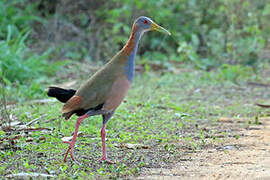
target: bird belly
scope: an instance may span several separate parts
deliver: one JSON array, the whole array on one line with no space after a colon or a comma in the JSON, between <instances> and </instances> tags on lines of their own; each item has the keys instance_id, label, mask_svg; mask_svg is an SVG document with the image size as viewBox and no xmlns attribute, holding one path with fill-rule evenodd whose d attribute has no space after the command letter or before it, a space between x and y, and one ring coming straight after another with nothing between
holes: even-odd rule
<instances>
[{"instance_id":1,"label":"bird belly","mask_svg":"<svg viewBox=\"0 0 270 180\"><path fill-rule=\"evenodd\" d=\"M124 76L120 76L113 84L112 87L111 92L110 92L108 97L104 104L103 108L102 109L109 112L110 111L115 110L121 103L125 97L129 89L131 84L129 80Z\"/></svg>"}]
</instances>

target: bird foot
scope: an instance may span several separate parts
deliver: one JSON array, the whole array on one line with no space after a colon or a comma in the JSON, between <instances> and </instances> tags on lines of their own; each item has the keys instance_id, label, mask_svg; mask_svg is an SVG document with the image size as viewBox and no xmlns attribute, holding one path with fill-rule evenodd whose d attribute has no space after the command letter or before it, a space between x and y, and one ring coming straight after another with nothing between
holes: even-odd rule
<instances>
[{"instance_id":1,"label":"bird foot","mask_svg":"<svg viewBox=\"0 0 270 180\"><path fill-rule=\"evenodd\" d=\"M67 156L69 153L70 152L71 159L74 161L75 161L74 155L74 151L75 143L71 141L63 141L63 143L65 143L69 144L69 146L67 150L64 158L64 162L66 162Z\"/></svg>"},{"instance_id":2,"label":"bird foot","mask_svg":"<svg viewBox=\"0 0 270 180\"><path fill-rule=\"evenodd\" d=\"M114 161L112 161L108 159L105 157L101 157L99 160L99 161L108 163L109 164L116 164L116 162Z\"/></svg>"}]
</instances>

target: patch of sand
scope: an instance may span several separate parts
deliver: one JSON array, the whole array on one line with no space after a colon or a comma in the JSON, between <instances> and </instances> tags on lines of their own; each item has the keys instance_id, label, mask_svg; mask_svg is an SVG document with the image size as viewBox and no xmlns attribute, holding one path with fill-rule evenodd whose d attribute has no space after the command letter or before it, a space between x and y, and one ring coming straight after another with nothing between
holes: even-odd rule
<instances>
[{"instance_id":1,"label":"patch of sand","mask_svg":"<svg viewBox=\"0 0 270 180\"><path fill-rule=\"evenodd\" d=\"M221 148L212 147L201 150L198 152L184 155L183 159L187 159L184 161L180 161L171 169L149 169L143 172L143 174L136 179L190 179L194 180L199 179L201 180L216 179L220 180L225 179L259 179L270 180L270 118L264 120L263 125L255 125L247 129L241 129L238 133L244 135L238 139L232 138L225 138L223 142L219 145Z\"/></svg>"}]
</instances>

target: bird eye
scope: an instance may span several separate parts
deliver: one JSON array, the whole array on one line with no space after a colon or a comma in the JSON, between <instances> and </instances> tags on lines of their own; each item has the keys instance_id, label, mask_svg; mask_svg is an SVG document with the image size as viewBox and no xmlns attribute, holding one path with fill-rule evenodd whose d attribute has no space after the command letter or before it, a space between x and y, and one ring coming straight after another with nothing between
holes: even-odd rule
<instances>
[{"instance_id":1,"label":"bird eye","mask_svg":"<svg viewBox=\"0 0 270 180\"><path fill-rule=\"evenodd\" d=\"M147 24L149 22L146 20L144 20L144 24Z\"/></svg>"}]
</instances>

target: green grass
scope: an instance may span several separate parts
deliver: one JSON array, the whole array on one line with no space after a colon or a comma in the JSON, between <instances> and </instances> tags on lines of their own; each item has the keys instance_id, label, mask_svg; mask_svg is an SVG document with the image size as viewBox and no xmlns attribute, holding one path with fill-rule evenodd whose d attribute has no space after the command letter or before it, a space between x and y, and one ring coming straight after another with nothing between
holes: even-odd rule
<instances>
[{"instance_id":1,"label":"green grass","mask_svg":"<svg viewBox=\"0 0 270 180\"><path fill-rule=\"evenodd\" d=\"M117 110L112 119L108 122L107 133L108 156L113 160L122 160L116 164L112 165L97 162L101 154L101 148L100 129L102 125L101 117L92 117L84 120L79 129L82 134L78 139L75 154L76 158L81 164L79 165L71 161L70 156L67 163L63 163L63 157L68 145L61 142L61 138L65 136L71 136L74 130L74 125L77 117L73 117L67 122L60 117L62 104L58 102L49 102L44 104L29 102L17 104L15 108L10 108L9 113L24 123L28 122L45 114L40 123L31 126L48 128L52 131L39 131L28 133L15 131L10 133L0 131L0 138L13 137L19 135L23 136L18 140L14 140L13 145L6 141L0 145L0 176L22 172L32 172L49 173L64 179L69 178L114 178L136 176L145 168L162 167L167 167L180 160L182 154L193 152L206 146L222 141L222 137L226 137L230 135L235 135L235 129L237 125L229 127L216 121L221 117L249 117L255 122L257 116L266 116L269 111L258 108L253 105L255 101L269 98L264 88L255 87L246 85L247 81L258 80L267 82L267 79L261 79L253 74L241 76L237 79L238 85L225 79L223 72L204 72L188 68L183 70L178 75L169 72L163 73L148 72L137 75L134 83L125 101ZM127 149L119 146L127 143L144 145L149 148ZM249 126L247 121L243 126ZM236 134L236 139L242 136Z\"/></svg>"}]
</instances>

